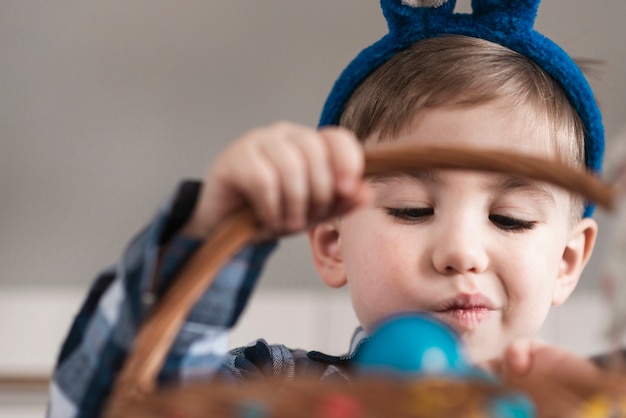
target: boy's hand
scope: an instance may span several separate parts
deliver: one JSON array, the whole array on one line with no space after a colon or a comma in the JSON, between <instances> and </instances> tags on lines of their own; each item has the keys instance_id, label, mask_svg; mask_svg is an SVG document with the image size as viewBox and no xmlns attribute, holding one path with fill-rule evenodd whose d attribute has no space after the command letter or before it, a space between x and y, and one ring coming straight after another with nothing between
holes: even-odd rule
<instances>
[{"instance_id":1,"label":"boy's hand","mask_svg":"<svg viewBox=\"0 0 626 418\"><path fill-rule=\"evenodd\" d=\"M342 128L325 128L320 131L290 123L282 122L248 132L224 150L216 159L206 175L203 190L192 216L182 231L186 235L202 238L208 237L216 226L228 215L244 206L252 206L264 232L274 235L298 232L316 222L340 215L369 201L370 193L363 180L364 160L362 147L352 133Z\"/></svg>"},{"instance_id":2,"label":"boy's hand","mask_svg":"<svg viewBox=\"0 0 626 418\"><path fill-rule=\"evenodd\" d=\"M559 347L540 342L536 340L520 339L508 346L501 361L499 370L504 376L523 377L533 374L541 374L550 376L564 383L575 383L579 380L590 381L600 375L600 369L587 359L578 356L571 352Z\"/></svg>"},{"instance_id":3,"label":"boy's hand","mask_svg":"<svg viewBox=\"0 0 626 418\"><path fill-rule=\"evenodd\" d=\"M488 367L502 378L508 385L526 390L541 404L544 400L548 403L552 402L555 395L572 399L587 399L599 392L624 394L623 381L620 383L587 359L561 348L534 340L521 339L512 343L506 350L502 358L492 362Z\"/></svg>"}]
</instances>

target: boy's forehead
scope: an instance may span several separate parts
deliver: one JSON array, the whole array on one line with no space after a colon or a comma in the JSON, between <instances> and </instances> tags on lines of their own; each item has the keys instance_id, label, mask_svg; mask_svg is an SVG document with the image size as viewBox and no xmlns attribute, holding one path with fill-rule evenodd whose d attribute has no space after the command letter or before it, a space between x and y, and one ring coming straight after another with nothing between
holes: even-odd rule
<instances>
[{"instance_id":1,"label":"boy's forehead","mask_svg":"<svg viewBox=\"0 0 626 418\"><path fill-rule=\"evenodd\" d=\"M459 146L471 148L508 151L514 153L531 154L546 158L553 158L558 147L552 127L545 112L535 108L530 104L520 104L510 97L504 96L487 102L461 106L455 105L444 105L422 109L416 112L411 120L401 127L395 135L389 134L383 137L379 130L364 140L364 147L370 149L396 142L424 146Z\"/></svg>"}]
</instances>

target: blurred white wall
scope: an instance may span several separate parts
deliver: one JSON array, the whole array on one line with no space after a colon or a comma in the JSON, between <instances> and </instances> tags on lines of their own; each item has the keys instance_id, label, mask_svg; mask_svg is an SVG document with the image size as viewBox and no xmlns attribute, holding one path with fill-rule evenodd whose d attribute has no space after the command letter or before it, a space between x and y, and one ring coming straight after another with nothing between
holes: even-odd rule
<instances>
[{"instance_id":1,"label":"blurred white wall","mask_svg":"<svg viewBox=\"0 0 626 418\"><path fill-rule=\"evenodd\" d=\"M149 218L181 178L201 176L216 152L247 129L281 119L315 125L324 100L337 75L361 48L378 39L387 30L376 0L257 1L241 0L123 0L89 2L74 0L0 0L0 292L61 290L82 295L98 270L117 260L124 244ZM615 141L625 129L626 83L625 25L626 3L622 0L543 0L536 27L575 56L607 61L600 76L591 80L604 109L608 140ZM264 290L282 288L312 292L323 292L311 267L306 242L302 237L287 239L272 260L261 285ZM584 278L582 290L595 288L604 242ZM15 339L39 331L26 328L22 312L3 318L5 324L14 321ZM608 229L608 221L600 214L601 223Z\"/></svg>"}]
</instances>

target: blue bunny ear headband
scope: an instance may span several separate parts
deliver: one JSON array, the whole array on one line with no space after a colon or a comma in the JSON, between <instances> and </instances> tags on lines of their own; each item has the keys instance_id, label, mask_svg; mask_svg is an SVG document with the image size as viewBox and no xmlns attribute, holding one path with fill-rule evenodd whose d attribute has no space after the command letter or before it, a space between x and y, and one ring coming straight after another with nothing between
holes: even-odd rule
<instances>
[{"instance_id":1,"label":"blue bunny ear headband","mask_svg":"<svg viewBox=\"0 0 626 418\"><path fill-rule=\"evenodd\" d=\"M601 114L592 91L580 69L566 52L553 42L533 29L540 0L472 0L472 14L454 13L456 0L381 0L381 6L389 28L389 33L372 45L362 51L348 66L339 77L329 95L323 109L319 126L336 125L347 101L360 83L376 69L396 54L420 40L446 35L461 35L483 39L502 45L531 59L562 86L572 104L579 114L585 129L585 162L588 169L600 174L604 149L604 131ZM584 216L592 216L593 205L586 205Z\"/></svg>"}]
</instances>

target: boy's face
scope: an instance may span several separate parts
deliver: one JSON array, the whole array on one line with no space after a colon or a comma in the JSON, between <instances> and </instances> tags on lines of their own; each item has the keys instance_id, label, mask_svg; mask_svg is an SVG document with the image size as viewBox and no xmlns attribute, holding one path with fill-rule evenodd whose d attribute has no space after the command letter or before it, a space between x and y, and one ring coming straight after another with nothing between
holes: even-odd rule
<instances>
[{"instance_id":1,"label":"boy's face","mask_svg":"<svg viewBox=\"0 0 626 418\"><path fill-rule=\"evenodd\" d=\"M406 311L427 311L458 329L473 361L480 361L496 356L515 338L533 336L539 329L552 305L562 303L574 288L593 246L595 223L588 218L572 228L570 218L570 199L567 192L547 184L499 174L463 171L437 170L379 179L371 181L376 197L373 205L336 221L336 245L327 249L340 268L326 274L325 281L332 286L349 285L354 308L361 325L369 329L387 316ZM549 158L556 156L547 124L537 122L530 112L514 110L501 101L469 108L442 108L423 111L409 131L392 141L404 144L471 147L503 150ZM375 137L366 141L366 148L380 147Z\"/></svg>"}]
</instances>

